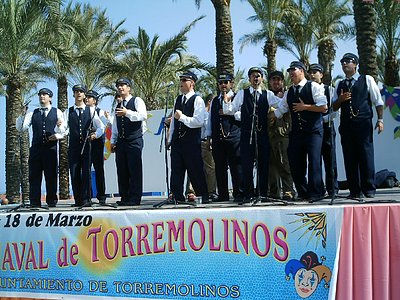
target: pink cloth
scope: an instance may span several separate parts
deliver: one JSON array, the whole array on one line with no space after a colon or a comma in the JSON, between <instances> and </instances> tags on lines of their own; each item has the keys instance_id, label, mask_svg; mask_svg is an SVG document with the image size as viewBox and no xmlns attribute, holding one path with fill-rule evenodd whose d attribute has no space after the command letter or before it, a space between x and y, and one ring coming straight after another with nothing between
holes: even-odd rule
<instances>
[{"instance_id":1,"label":"pink cloth","mask_svg":"<svg viewBox=\"0 0 400 300\"><path fill-rule=\"evenodd\" d=\"M344 212L341 236L341 243L336 294L336 299L341 300L393 300L400 299L400 205L395 204L391 205L368 205L345 207Z\"/></svg>"}]
</instances>

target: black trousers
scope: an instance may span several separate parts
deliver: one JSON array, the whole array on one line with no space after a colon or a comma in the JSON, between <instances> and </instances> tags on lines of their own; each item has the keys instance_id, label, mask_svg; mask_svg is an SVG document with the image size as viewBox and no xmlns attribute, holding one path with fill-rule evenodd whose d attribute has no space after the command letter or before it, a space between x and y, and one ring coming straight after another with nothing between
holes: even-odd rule
<instances>
[{"instance_id":1,"label":"black trousers","mask_svg":"<svg viewBox=\"0 0 400 300\"><path fill-rule=\"evenodd\" d=\"M120 197L122 202L129 203L136 205L139 205L141 201L143 190L143 179L142 156L142 151L144 144L143 138L141 137L132 140L118 139L116 150L116 161L118 180L118 185Z\"/></svg>"},{"instance_id":2,"label":"black trousers","mask_svg":"<svg viewBox=\"0 0 400 300\"><path fill-rule=\"evenodd\" d=\"M74 196L75 204L79 206L90 202L91 196L91 177L90 166L91 168L90 142L86 143L84 151L81 155L81 151L84 144L82 141L78 146L70 145L68 151L69 165L72 187L73 192Z\"/></svg>"},{"instance_id":3,"label":"black trousers","mask_svg":"<svg viewBox=\"0 0 400 300\"><path fill-rule=\"evenodd\" d=\"M95 140L91 142L91 159L95 172L95 177L97 194L96 197L99 201L103 201L106 199L105 192L105 186L104 163L104 144L103 140L98 139L100 140Z\"/></svg>"},{"instance_id":4,"label":"black trousers","mask_svg":"<svg viewBox=\"0 0 400 300\"><path fill-rule=\"evenodd\" d=\"M375 173L374 160L373 133L372 119L355 119L357 120L340 125L339 130L341 137L341 142L343 151L343 155L347 180L350 192L353 196L362 192L365 194L375 194L376 188L374 182Z\"/></svg>"},{"instance_id":5,"label":"black trousers","mask_svg":"<svg viewBox=\"0 0 400 300\"><path fill-rule=\"evenodd\" d=\"M254 183L253 182L253 174L255 158L255 139L252 140L252 144L250 144L250 133L245 133L242 131L240 142L240 156L242 165L243 173L242 181L241 186L241 191L244 197L248 197L252 196L253 192ZM268 192L268 185L269 163L269 139L267 134L257 134L258 160L258 169L260 196L266 197Z\"/></svg>"},{"instance_id":6,"label":"black trousers","mask_svg":"<svg viewBox=\"0 0 400 300\"><path fill-rule=\"evenodd\" d=\"M325 173L325 186L328 193L329 194L335 193L339 191L337 179L337 173L336 150L336 145L335 141L336 137L336 132L334 126L330 127L328 123L324 123L323 139L322 144L321 152L324 165Z\"/></svg>"},{"instance_id":7,"label":"black trousers","mask_svg":"<svg viewBox=\"0 0 400 300\"><path fill-rule=\"evenodd\" d=\"M201 144L200 139L193 141L183 141L179 139L173 141L171 147L171 192L177 201L185 201L184 193L184 186L185 172L187 171L189 177L196 195L208 200L208 191L205 176L203 169L203 162L201 154Z\"/></svg>"},{"instance_id":8,"label":"black trousers","mask_svg":"<svg viewBox=\"0 0 400 300\"><path fill-rule=\"evenodd\" d=\"M219 199L223 201L229 201L228 178L228 165L230 170L233 190L233 196L236 197L240 194L240 185L242 178L243 173L240 158L240 135L223 139L219 139L213 138L212 143L212 153L215 164L215 169Z\"/></svg>"},{"instance_id":9,"label":"black trousers","mask_svg":"<svg viewBox=\"0 0 400 300\"><path fill-rule=\"evenodd\" d=\"M320 131L310 132L306 132L292 131L289 135L288 157L292 176L299 197L307 199L307 198L320 197L324 196L325 192L322 178L321 163L321 151L323 134L322 127ZM307 174L309 178L305 178Z\"/></svg>"},{"instance_id":10,"label":"black trousers","mask_svg":"<svg viewBox=\"0 0 400 300\"><path fill-rule=\"evenodd\" d=\"M47 204L54 204L58 201L57 194L57 170L58 166L57 153L57 145L48 146L47 144L37 144L39 145L34 145L30 148L29 165L30 200L30 204L36 206L41 206L41 192L42 176L44 172L46 190L46 200Z\"/></svg>"}]
</instances>

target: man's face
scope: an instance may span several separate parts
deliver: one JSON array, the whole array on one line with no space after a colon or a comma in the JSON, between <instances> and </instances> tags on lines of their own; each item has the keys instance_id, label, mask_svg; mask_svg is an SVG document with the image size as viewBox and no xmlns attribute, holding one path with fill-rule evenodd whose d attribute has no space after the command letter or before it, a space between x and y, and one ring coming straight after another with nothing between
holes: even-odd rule
<instances>
[{"instance_id":1,"label":"man's face","mask_svg":"<svg viewBox=\"0 0 400 300\"><path fill-rule=\"evenodd\" d=\"M283 80L278 76L273 76L269 81L270 86L273 92L282 90L283 88Z\"/></svg>"},{"instance_id":2,"label":"man's face","mask_svg":"<svg viewBox=\"0 0 400 300\"><path fill-rule=\"evenodd\" d=\"M86 105L91 106L95 106L96 104L96 99L94 97L90 96L89 96L87 97L86 98Z\"/></svg>"},{"instance_id":3,"label":"man's face","mask_svg":"<svg viewBox=\"0 0 400 300\"><path fill-rule=\"evenodd\" d=\"M290 71L289 72L290 78L293 84L297 85L301 80L305 78L304 74L304 70L300 68L292 68L288 70Z\"/></svg>"},{"instance_id":4,"label":"man's face","mask_svg":"<svg viewBox=\"0 0 400 300\"><path fill-rule=\"evenodd\" d=\"M218 81L218 84L220 92L224 92L226 93L230 91L231 87L231 81L229 80L222 80Z\"/></svg>"},{"instance_id":5,"label":"man's face","mask_svg":"<svg viewBox=\"0 0 400 300\"><path fill-rule=\"evenodd\" d=\"M317 83L321 83L322 81L323 75L320 71L316 70L311 70L309 71L310 79L313 81Z\"/></svg>"},{"instance_id":6,"label":"man's face","mask_svg":"<svg viewBox=\"0 0 400 300\"><path fill-rule=\"evenodd\" d=\"M85 99L85 93L81 90L75 90L74 93L75 102L78 103L82 103Z\"/></svg>"},{"instance_id":7,"label":"man's face","mask_svg":"<svg viewBox=\"0 0 400 300\"><path fill-rule=\"evenodd\" d=\"M350 59L343 59L341 63L343 72L347 75L351 75L355 73L357 65L354 60Z\"/></svg>"},{"instance_id":8,"label":"man's face","mask_svg":"<svg viewBox=\"0 0 400 300\"><path fill-rule=\"evenodd\" d=\"M189 78L183 77L181 77L180 80L180 91L185 94L186 94L192 90L194 89L194 81Z\"/></svg>"},{"instance_id":9,"label":"man's face","mask_svg":"<svg viewBox=\"0 0 400 300\"><path fill-rule=\"evenodd\" d=\"M45 107L49 105L51 100L51 99L49 95L45 93L40 93L39 96L39 102L41 106L41 107Z\"/></svg>"},{"instance_id":10,"label":"man's face","mask_svg":"<svg viewBox=\"0 0 400 300\"><path fill-rule=\"evenodd\" d=\"M263 78L261 73L257 72L252 72L249 77L249 82L250 80L251 86L255 89L256 89L262 84Z\"/></svg>"},{"instance_id":11,"label":"man's face","mask_svg":"<svg viewBox=\"0 0 400 300\"><path fill-rule=\"evenodd\" d=\"M130 93L131 87L128 85L124 83L121 83L117 85L118 92L121 97L125 99Z\"/></svg>"}]
</instances>

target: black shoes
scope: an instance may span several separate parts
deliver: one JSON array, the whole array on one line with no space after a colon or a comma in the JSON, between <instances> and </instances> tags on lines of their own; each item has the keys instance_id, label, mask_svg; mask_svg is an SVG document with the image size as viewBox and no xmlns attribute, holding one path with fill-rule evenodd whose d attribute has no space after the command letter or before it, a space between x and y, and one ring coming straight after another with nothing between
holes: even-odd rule
<instances>
[{"instance_id":1,"label":"black shoes","mask_svg":"<svg viewBox=\"0 0 400 300\"><path fill-rule=\"evenodd\" d=\"M117 206L136 206L140 205L140 203L132 202L120 201L116 201Z\"/></svg>"}]
</instances>

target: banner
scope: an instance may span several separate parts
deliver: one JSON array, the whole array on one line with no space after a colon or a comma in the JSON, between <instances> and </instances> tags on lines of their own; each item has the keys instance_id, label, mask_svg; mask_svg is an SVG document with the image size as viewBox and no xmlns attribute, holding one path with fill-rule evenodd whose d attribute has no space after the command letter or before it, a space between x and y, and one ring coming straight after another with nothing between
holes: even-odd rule
<instances>
[{"instance_id":1,"label":"banner","mask_svg":"<svg viewBox=\"0 0 400 300\"><path fill-rule=\"evenodd\" d=\"M250 207L215 209L184 209L97 211L30 213L4 213L0 215L0 225L3 233L0 239L0 296L64 298L68 299L98 299L104 298L140 299L327 299L335 276L334 268L344 208L338 207L293 207Z\"/></svg>"}]
</instances>

